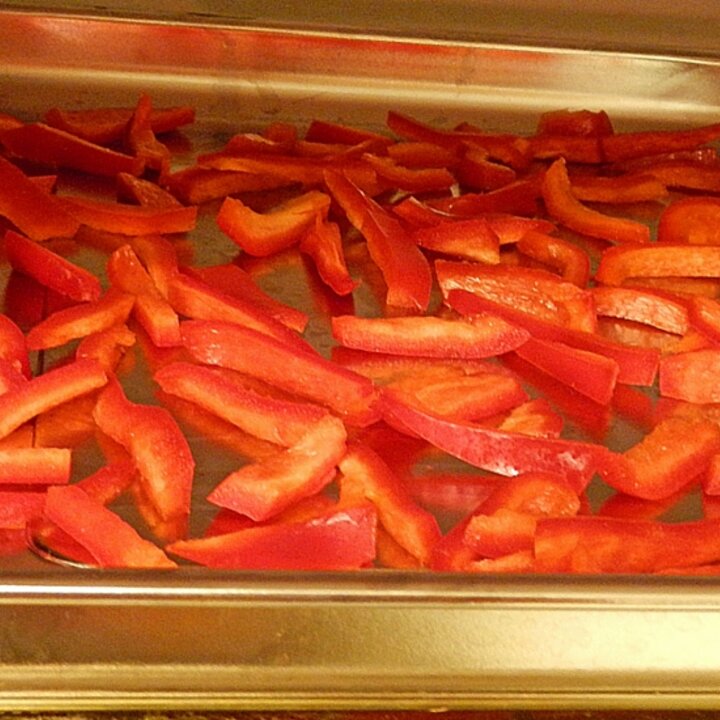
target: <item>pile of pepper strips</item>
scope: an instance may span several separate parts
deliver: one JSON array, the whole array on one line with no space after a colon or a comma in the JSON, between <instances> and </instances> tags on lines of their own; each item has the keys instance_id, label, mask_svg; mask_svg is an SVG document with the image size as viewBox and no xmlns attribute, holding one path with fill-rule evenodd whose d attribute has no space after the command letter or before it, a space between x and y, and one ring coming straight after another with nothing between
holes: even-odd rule
<instances>
[{"instance_id":1,"label":"pile of pepper strips","mask_svg":"<svg viewBox=\"0 0 720 720\"><path fill-rule=\"evenodd\" d=\"M720 127L618 133L603 111L559 110L542 115L532 136L489 133L468 123L443 130L390 111L384 133L316 119L305 129L276 122L257 132L239 132L224 146L179 169L167 141L196 119L193 107L156 108L144 93L134 107L72 111L53 108L35 123L0 114L0 212L9 277L0 329L0 519L6 553L23 549L27 538L56 556L99 567L174 567L181 561L228 568L344 570L376 566L478 572L619 572L714 573L720 566L720 414L720 232L720 160L713 145ZM345 311L327 318L336 346L328 359L303 339L308 314L265 293L243 262L289 253L303 255L329 295L349 301L361 283L372 285L383 311L373 318ZM243 436L237 470L215 480L206 500L219 511L200 537L187 537L196 464L179 420L188 409L210 429L219 421ZM235 262L203 267L184 262L178 247L193 236L199 208L215 208L217 228L238 249ZM159 394L151 403L131 401L123 385L125 360L143 352ZM69 408L82 431L62 448L49 446L42 428ZM635 424L644 434L632 447L611 450L603 443L614 413ZM98 443L107 461L88 477L73 477L72 454L85 442ZM690 492L701 492L704 518L670 524L661 516ZM447 456L464 461L463 471L422 478L412 475L417 459ZM72 259L87 244L107 253L105 272L98 278ZM75 193L66 178L80 175L114 188L116 198ZM113 510L113 502L130 494L143 517L144 527L136 529ZM597 477L615 492L599 509L588 506L585 488ZM430 505L457 509L458 522L441 529ZM63 362L37 371L39 353L65 350ZM568 423L585 428L588 440L570 438ZM470 487L473 505L454 502Z\"/></svg>"}]
</instances>

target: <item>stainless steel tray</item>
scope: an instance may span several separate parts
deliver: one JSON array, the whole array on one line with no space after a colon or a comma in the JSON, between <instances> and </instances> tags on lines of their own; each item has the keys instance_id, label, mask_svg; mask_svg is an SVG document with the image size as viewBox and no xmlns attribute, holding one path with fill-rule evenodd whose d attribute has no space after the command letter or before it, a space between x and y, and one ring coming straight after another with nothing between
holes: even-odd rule
<instances>
[{"instance_id":1,"label":"stainless steel tray","mask_svg":"<svg viewBox=\"0 0 720 720\"><path fill-rule=\"evenodd\" d=\"M720 704L720 585L711 578L455 576L378 571L351 574L222 573L187 567L171 573L81 571L50 566L28 554L2 560L0 568L0 707L5 710L400 708L711 708ZM34 3L0 3L0 109L31 119L50 106L133 105L140 90L149 91L158 105L191 103L198 107L198 122L189 132L197 150L206 139L280 119L303 123L317 116L373 127L382 126L387 109L401 110L441 125L467 119L489 129L532 132L538 112L564 107L606 109L622 128L695 124L717 120L720 91L720 63L709 40L682 54L664 22L655 53L643 32L624 44L610 31L595 46L578 18L553 34L552 16L530 33L510 10L527 10L531 5L471 3L388 3L374 31L364 28L360 3L344 14L340 3L330 5L325 24L308 6L294 17L254 5L212 7L188 2L171 10L131 2L124 17L112 17L112 8L74 6L73 12ZM486 37L470 21L464 28L459 12L474 20L493 8L516 24L489 23ZM434 28L429 18L439 18L448 6L452 22ZM591 9L607 17L613 3Z\"/></svg>"}]
</instances>

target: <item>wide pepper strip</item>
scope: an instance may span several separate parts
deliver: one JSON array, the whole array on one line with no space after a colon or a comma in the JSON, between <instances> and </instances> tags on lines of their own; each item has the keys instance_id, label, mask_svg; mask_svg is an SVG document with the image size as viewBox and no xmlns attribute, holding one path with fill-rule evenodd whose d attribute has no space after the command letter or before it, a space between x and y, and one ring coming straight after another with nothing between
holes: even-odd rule
<instances>
[{"instance_id":1,"label":"wide pepper strip","mask_svg":"<svg viewBox=\"0 0 720 720\"><path fill-rule=\"evenodd\" d=\"M697 197L693 196L676 200L668 205L661 214L658 223L657 236L658 242L700 244L716 245L720 243L720 198L712 196Z\"/></svg>"},{"instance_id":2,"label":"wide pepper strip","mask_svg":"<svg viewBox=\"0 0 720 720\"><path fill-rule=\"evenodd\" d=\"M101 283L95 275L35 241L9 229L4 236L5 252L12 268L32 277L42 285L52 289L78 302L99 300L102 290Z\"/></svg>"},{"instance_id":3,"label":"wide pepper strip","mask_svg":"<svg viewBox=\"0 0 720 720\"><path fill-rule=\"evenodd\" d=\"M577 492L583 491L596 471L605 462L610 451L603 446L569 440L533 437L445 419L413 406L394 393L384 389L379 402L383 418L391 425L400 431L417 435L445 452L470 464L499 474L511 476L530 471L548 471L562 474Z\"/></svg>"},{"instance_id":4,"label":"wide pepper strip","mask_svg":"<svg viewBox=\"0 0 720 720\"><path fill-rule=\"evenodd\" d=\"M720 371L720 347L710 347L667 355L660 360L659 371L659 389L661 396L682 400L693 403L720 403L720 386L716 380Z\"/></svg>"},{"instance_id":5,"label":"wide pepper strip","mask_svg":"<svg viewBox=\"0 0 720 720\"><path fill-rule=\"evenodd\" d=\"M358 507L333 509L308 520L261 525L225 534L174 542L164 548L169 553L208 567L238 569L281 570L351 570L364 567L373 562L376 552L376 533L377 517L375 509L369 503Z\"/></svg>"},{"instance_id":6,"label":"wide pepper strip","mask_svg":"<svg viewBox=\"0 0 720 720\"><path fill-rule=\"evenodd\" d=\"M277 515L302 499L319 493L334 479L336 467L345 454L347 433L341 420L329 413L324 417L308 426L306 431L296 443L264 459L243 466L220 481L207 496L207 500L216 505L233 510L256 521L265 521Z\"/></svg>"},{"instance_id":7,"label":"wide pepper strip","mask_svg":"<svg viewBox=\"0 0 720 720\"><path fill-rule=\"evenodd\" d=\"M428 260L408 235L399 221L366 194L346 176L337 172L327 172L324 177L326 185L347 216L349 221L365 238L371 258L379 268L387 285L387 305L417 311L424 311L428 307L432 285L432 274Z\"/></svg>"},{"instance_id":8,"label":"wide pepper strip","mask_svg":"<svg viewBox=\"0 0 720 720\"><path fill-rule=\"evenodd\" d=\"M78 229L80 224L74 217L63 208L61 203L57 198L41 187L6 158L0 156L0 215L11 221L15 227L36 241L43 241L53 237L72 237Z\"/></svg>"},{"instance_id":9,"label":"wide pepper strip","mask_svg":"<svg viewBox=\"0 0 720 720\"><path fill-rule=\"evenodd\" d=\"M364 318L353 315L336 316L332 318L332 335L343 346L374 352L424 357L461 358L467 359L491 357L516 349L528 340L530 334L522 328L513 325L495 316L484 314L461 319L446 319L428 316L415 316L391 318Z\"/></svg>"},{"instance_id":10,"label":"wide pepper strip","mask_svg":"<svg viewBox=\"0 0 720 720\"><path fill-rule=\"evenodd\" d=\"M525 328L536 338L558 342L583 350L603 355L616 361L619 367L618 382L635 385L649 386L653 384L657 373L660 354L657 350L623 345L609 340L596 333L586 332L566 328L522 312L510 307L475 295L464 290L451 290L447 297L448 304L462 314L474 314L480 312L493 312L509 321Z\"/></svg>"},{"instance_id":11,"label":"wide pepper strip","mask_svg":"<svg viewBox=\"0 0 720 720\"><path fill-rule=\"evenodd\" d=\"M155 533L161 538L168 541L178 539L186 534L195 464L187 441L172 415L165 408L132 402L126 396L118 381L114 377L99 397L92 414L100 430L125 448L130 455L139 473L140 492L150 504L146 518Z\"/></svg>"}]
</instances>

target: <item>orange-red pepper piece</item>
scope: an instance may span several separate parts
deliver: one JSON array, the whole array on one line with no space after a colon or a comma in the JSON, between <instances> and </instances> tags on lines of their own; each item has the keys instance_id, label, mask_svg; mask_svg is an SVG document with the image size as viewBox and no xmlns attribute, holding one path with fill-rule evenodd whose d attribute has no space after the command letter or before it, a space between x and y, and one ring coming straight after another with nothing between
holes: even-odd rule
<instances>
[{"instance_id":1,"label":"orange-red pepper piece","mask_svg":"<svg viewBox=\"0 0 720 720\"><path fill-rule=\"evenodd\" d=\"M659 242L696 244L701 245L720 245L720 198L704 196L700 197L692 196L673 201L662 212L658 221L657 238Z\"/></svg>"}]
</instances>

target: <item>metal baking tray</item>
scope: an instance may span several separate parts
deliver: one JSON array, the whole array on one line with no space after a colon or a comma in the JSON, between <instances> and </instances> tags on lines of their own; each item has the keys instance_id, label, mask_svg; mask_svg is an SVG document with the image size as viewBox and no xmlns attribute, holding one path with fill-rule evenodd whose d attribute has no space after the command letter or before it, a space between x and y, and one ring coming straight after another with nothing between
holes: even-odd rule
<instances>
[{"instance_id":1,"label":"metal baking tray","mask_svg":"<svg viewBox=\"0 0 720 720\"><path fill-rule=\"evenodd\" d=\"M720 706L720 585L713 578L473 576L371 570L353 574L223 572L187 567L168 573L80 570L50 565L27 553L0 560L0 707L4 710L300 709L621 708L710 708ZM709 33L697 32L691 53L677 46L683 24L667 3L663 17L626 15L631 37L621 35L611 20L618 3L588 4L588 22L604 18L595 35L576 15L562 15L562 2L544 16L533 3L471 3L297 4L284 14L270 4L198 3L188 0L169 9L135 1L118 8L75 4L72 10L35 3L0 3L0 109L30 119L53 105L76 108L133 104L142 89L159 105L192 104L198 108L198 122L186 133L195 151L238 129L258 128L275 119L303 124L316 117L381 128L388 108L443 125L467 119L489 130L532 132L539 112L563 107L605 109L622 129L699 124L717 120L720 101L720 51L716 58ZM226 257L210 241L201 260L215 263ZM303 288L283 279L296 301L307 302ZM523 23L523 11L538 23Z\"/></svg>"}]
</instances>

